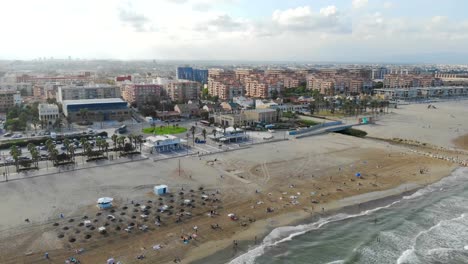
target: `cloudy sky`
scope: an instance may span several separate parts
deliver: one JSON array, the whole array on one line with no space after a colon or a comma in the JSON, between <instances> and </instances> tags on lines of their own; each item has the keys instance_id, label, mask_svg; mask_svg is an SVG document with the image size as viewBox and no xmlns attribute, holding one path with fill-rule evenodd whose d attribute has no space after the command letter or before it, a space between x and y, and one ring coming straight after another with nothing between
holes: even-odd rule
<instances>
[{"instance_id":1,"label":"cloudy sky","mask_svg":"<svg viewBox=\"0 0 468 264\"><path fill-rule=\"evenodd\" d=\"M73 58L159 59L206 60L253 60L371 62L427 62L468 63L466 48L468 43L468 0L431 1L427 0L131 0L3 0L0 17L0 59L28 59L40 57Z\"/></svg>"}]
</instances>

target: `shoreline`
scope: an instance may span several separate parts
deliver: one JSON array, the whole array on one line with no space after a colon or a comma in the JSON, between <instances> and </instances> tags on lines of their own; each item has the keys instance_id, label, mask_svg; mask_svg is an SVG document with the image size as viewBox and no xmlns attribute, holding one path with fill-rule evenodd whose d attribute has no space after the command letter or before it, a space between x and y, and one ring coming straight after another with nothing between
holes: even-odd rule
<instances>
[{"instance_id":1,"label":"shoreline","mask_svg":"<svg viewBox=\"0 0 468 264\"><path fill-rule=\"evenodd\" d=\"M352 215L382 207L388 206L406 196L410 195L427 186L435 183L449 176L460 167L456 167L448 174L435 181L425 185L410 183L406 183L396 187L387 190L371 192L348 197L336 201L332 201L323 205L329 209L324 213L315 211L311 212L299 211L286 213L275 216L271 218L259 220L249 228L229 238L216 241L212 241L202 244L194 253L192 249L184 259L184 263L202 264L203 263L229 263L237 257L246 253L262 243L262 242L275 228L290 226L295 226L314 223L320 219L330 217L342 213ZM233 255L232 240L239 240L238 252ZM255 235L257 238L257 244L255 245L254 241Z\"/></svg>"}]
</instances>

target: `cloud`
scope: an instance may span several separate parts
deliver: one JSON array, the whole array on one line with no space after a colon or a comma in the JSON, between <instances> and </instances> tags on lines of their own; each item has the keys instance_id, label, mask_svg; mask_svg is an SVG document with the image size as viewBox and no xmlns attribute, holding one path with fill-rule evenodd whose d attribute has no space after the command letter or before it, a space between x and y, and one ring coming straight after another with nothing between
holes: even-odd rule
<instances>
[{"instance_id":1,"label":"cloud","mask_svg":"<svg viewBox=\"0 0 468 264\"><path fill-rule=\"evenodd\" d=\"M123 9L125 8L120 8L119 10L119 14L118 16L120 20L124 25L132 27L135 31L139 32L148 31L149 29L154 30L154 29L150 24L151 20L142 14L139 14L134 11L131 10L131 8Z\"/></svg>"},{"instance_id":2,"label":"cloud","mask_svg":"<svg viewBox=\"0 0 468 264\"><path fill-rule=\"evenodd\" d=\"M340 33L347 33L351 32L350 23L337 9L335 6L328 6L321 9L317 12L313 12L309 6L304 6L295 8L283 10L275 10L272 16L272 20L282 31L304 31L317 32Z\"/></svg>"},{"instance_id":3,"label":"cloud","mask_svg":"<svg viewBox=\"0 0 468 264\"><path fill-rule=\"evenodd\" d=\"M234 19L230 16L225 14L224 15L220 15L199 24L193 28L198 31L221 32L234 32L244 30L246 27L246 21L242 19Z\"/></svg>"},{"instance_id":4,"label":"cloud","mask_svg":"<svg viewBox=\"0 0 468 264\"><path fill-rule=\"evenodd\" d=\"M383 7L386 9L390 9L394 7L394 6L393 2L384 2Z\"/></svg>"},{"instance_id":5,"label":"cloud","mask_svg":"<svg viewBox=\"0 0 468 264\"><path fill-rule=\"evenodd\" d=\"M366 6L367 6L368 2L368 0L353 0L352 3L352 7L356 9L362 8Z\"/></svg>"}]
</instances>

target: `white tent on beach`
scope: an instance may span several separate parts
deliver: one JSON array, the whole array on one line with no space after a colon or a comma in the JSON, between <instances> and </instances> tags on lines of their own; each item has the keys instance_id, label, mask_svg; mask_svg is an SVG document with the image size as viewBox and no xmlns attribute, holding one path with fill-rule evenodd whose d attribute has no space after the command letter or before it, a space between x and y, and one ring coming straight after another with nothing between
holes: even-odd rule
<instances>
[{"instance_id":1,"label":"white tent on beach","mask_svg":"<svg viewBox=\"0 0 468 264\"><path fill-rule=\"evenodd\" d=\"M163 195L170 192L169 191L169 190L167 185L157 185L156 187L155 185L153 190L156 195Z\"/></svg>"},{"instance_id":2,"label":"white tent on beach","mask_svg":"<svg viewBox=\"0 0 468 264\"><path fill-rule=\"evenodd\" d=\"M107 197L102 197L97 200L97 204L98 208L103 209L111 208L113 206L112 204L113 198Z\"/></svg>"}]
</instances>

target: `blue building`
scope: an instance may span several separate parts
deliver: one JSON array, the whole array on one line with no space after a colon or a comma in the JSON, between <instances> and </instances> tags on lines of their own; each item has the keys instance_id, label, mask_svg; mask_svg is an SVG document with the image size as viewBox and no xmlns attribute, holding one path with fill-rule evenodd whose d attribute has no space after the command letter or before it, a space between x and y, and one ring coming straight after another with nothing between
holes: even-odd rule
<instances>
[{"instance_id":1,"label":"blue building","mask_svg":"<svg viewBox=\"0 0 468 264\"><path fill-rule=\"evenodd\" d=\"M208 80L208 70L194 69L191 67L178 67L177 70L177 79L182 80L187 80L199 82L203 84L207 84Z\"/></svg>"},{"instance_id":2,"label":"blue building","mask_svg":"<svg viewBox=\"0 0 468 264\"><path fill-rule=\"evenodd\" d=\"M208 70L194 69L193 72L193 81L199 82L203 84L207 84L208 82Z\"/></svg>"},{"instance_id":3,"label":"blue building","mask_svg":"<svg viewBox=\"0 0 468 264\"><path fill-rule=\"evenodd\" d=\"M127 120L131 118L131 114L128 107L128 103L119 98L109 98L107 99L95 99L73 100L65 100L62 102L64 115L71 118L72 122L85 120L90 121L124 120ZM86 109L86 111L82 113L81 109ZM85 116L81 115L85 114Z\"/></svg>"},{"instance_id":4,"label":"blue building","mask_svg":"<svg viewBox=\"0 0 468 264\"><path fill-rule=\"evenodd\" d=\"M191 67L178 67L177 70L177 79L182 80L193 80L194 76L193 75L193 68Z\"/></svg>"}]
</instances>

